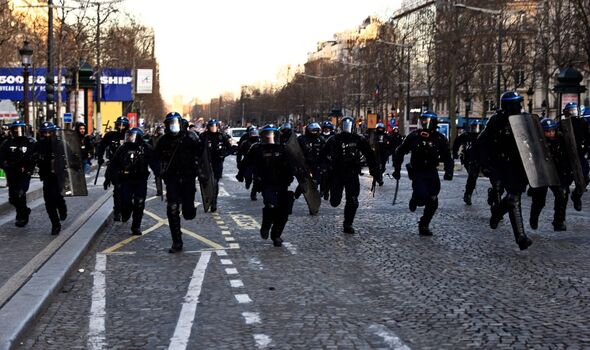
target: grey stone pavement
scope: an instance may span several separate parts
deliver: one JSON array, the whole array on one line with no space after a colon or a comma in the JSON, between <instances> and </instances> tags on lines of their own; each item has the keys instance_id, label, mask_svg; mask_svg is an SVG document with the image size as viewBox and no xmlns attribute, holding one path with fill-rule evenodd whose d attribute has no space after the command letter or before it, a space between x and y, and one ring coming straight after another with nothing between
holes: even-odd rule
<instances>
[{"instance_id":1,"label":"grey stone pavement","mask_svg":"<svg viewBox=\"0 0 590 350\"><path fill-rule=\"evenodd\" d=\"M590 349L590 274L589 195L584 198L585 209L579 213L568 210L568 232L554 233L551 226L552 200L551 194L538 231L533 232L525 225L535 243L524 253L515 245L507 218L495 232L488 227L487 180L480 179L473 206L465 206L462 201L465 173L458 173L452 182L443 182L439 210L432 223L434 237L418 237L416 224L422 209L412 214L407 207L410 191L409 181L403 174L397 206L391 206L395 181L387 179L374 198L369 192L371 181L367 175L362 178L361 205L355 222L356 236L341 233L343 207L331 208L325 201L318 216L309 216L302 197L298 200L283 236L286 243L283 248L274 248L270 241L261 241L258 231L263 201L250 202L248 192L232 178L235 173L234 158L227 158L218 214L205 214L200 207L196 219L182 224L187 230L184 253L173 255L165 253L171 242L165 220L165 202L150 196L142 227L145 235L130 240L129 223L111 223L43 315L22 340L21 349L196 349L376 349L456 349L460 348L513 349ZM530 200L525 197L524 215L527 220ZM33 222L31 227L42 228L42 224Z\"/></svg>"}]
</instances>

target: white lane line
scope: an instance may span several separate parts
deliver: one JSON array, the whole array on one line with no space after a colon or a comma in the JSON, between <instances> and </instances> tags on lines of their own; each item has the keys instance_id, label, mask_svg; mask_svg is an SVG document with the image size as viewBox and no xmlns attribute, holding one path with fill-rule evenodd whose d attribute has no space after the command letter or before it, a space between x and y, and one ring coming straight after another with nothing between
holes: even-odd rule
<instances>
[{"instance_id":1,"label":"white lane line","mask_svg":"<svg viewBox=\"0 0 590 350\"><path fill-rule=\"evenodd\" d=\"M222 235L231 235L231 232L227 230L223 230L221 231Z\"/></svg>"},{"instance_id":2,"label":"white lane line","mask_svg":"<svg viewBox=\"0 0 590 350\"><path fill-rule=\"evenodd\" d=\"M230 275L234 275L239 273L238 272L236 268L226 268L225 270L226 274Z\"/></svg>"},{"instance_id":3,"label":"white lane line","mask_svg":"<svg viewBox=\"0 0 590 350\"><path fill-rule=\"evenodd\" d=\"M368 328L371 332L382 338L384 342L388 347L389 349L400 350L411 350L408 346L404 344L398 336L386 327L378 324L374 324Z\"/></svg>"},{"instance_id":4,"label":"white lane line","mask_svg":"<svg viewBox=\"0 0 590 350\"><path fill-rule=\"evenodd\" d=\"M222 265L233 265L233 262L229 259L220 259Z\"/></svg>"},{"instance_id":5,"label":"white lane line","mask_svg":"<svg viewBox=\"0 0 590 350\"><path fill-rule=\"evenodd\" d=\"M222 230L228 230L230 229L226 226L221 225L218 227Z\"/></svg>"},{"instance_id":6,"label":"white lane line","mask_svg":"<svg viewBox=\"0 0 590 350\"><path fill-rule=\"evenodd\" d=\"M196 313L196 310L207 266L211 256L211 252L203 252L196 266L190 281L187 293L184 300L178 322L170 342L169 349L179 350L183 350L187 348Z\"/></svg>"},{"instance_id":7,"label":"white lane line","mask_svg":"<svg viewBox=\"0 0 590 350\"><path fill-rule=\"evenodd\" d=\"M230 249L239 249L240 247L241 246L237 243L230 243L229 246Z\"/></svg>"},{"instance_id":8,"label":"white lane line","mask_svg":"<svg viewBox=\"0 0 590 350\"><path fill-rule=\"evenodd\" d=\"M228 255L226 251L224 250L217 250L216 252L217 256L221 257L222 256L226 256Z\"/></svg>"},{"instance_id":9,"label":"white lane line","mask_svg":"<svg viewBox=\"0 0 590 350\"><path fill-rule=\"evenodd\" d=\"M220 184L219 189L218 197L230 197L231 195L227 192L223 186L223 184Z\"/></svg>"},{"instance_id":10,"label":"white lane line","mask_svg":"<svg viewBox=\"0 0 590 350\"><path fill-rule=\"evenodd\" d=\"M264 269L262 264L260 260L259 259L255 257L251 257L250 259L249 257L248 263L250 266L258 270L262 270Z\"/></svg>"},{"instance_id":11,"label":"white lane line","mask_svg":"<svg viewBox=\"0 0 590 350\"><path fill-rule=\"evenodd\" d=\"M253 312L243 312L242 315L244 317L246 325L247 324L252 324L261 323L261 321L259 313Z\"/></svg>"},{"instance_id":12,"label":"white lane line","mask_svg":"<svg viewBox=\"0 0 590 350\"><path fill-rule=\"evenodd\" d=\"M250 215L234 213L230 213L230 216L235 223L243 230L258 230L260 227L259 223L251 216Z\"/></svg>"},{"instance_id":13,"label":"white lane line","mask_svg":"<svg viewBox=\"0 0 590 350\"><path fill-rule=\"evenodd\" d=\"M270 337L264 334L254 334L253 336L256 343L257 348L262 349L263 349L269 346L272 341Z\"/></svg>"},{"instance_id":14,"label":"white lane line","mask_svg":"<svg viewBox=\"0 0 590 350\"><path fill-rule=\"evenodd\" d=\"M246 294L238 294L234 295L235 299L241 304L251 303L252 301L252 299Z\"/></svg>"},{"instance_id":15,"label":"white lane line","mask_svg":"<svg viewBox=\"0 0 590 350\"><path fill-rule=\"evenodd\" d=\"M293 255L297 255L297 249L292 243L288 242L283 242L283 246Z\"/></svg>"},{"instance_id":16,"label":"white lane line","mask_svg":"<svg viewBox=\"0 0 590 350\"><path fill-rule=\"evenodd\" d=\"M230 284L232 288L240 288L244 287L244 283L240 280L230 280Z\"/></svg>"},{"instance_id":17,"label":"white lane line","mask_svg":"<svg viewBox=\"0 0 590 350\"><path fill-rule=\"evenodd\" d=\"M234 242L235 240L236 239L230 236L224 236L225 240L228 242Z\"/></svg>"},{"instance_id":18,"label":"white lane line","mask_svg":"<svg viewBox=\"0 0 590 350\"><path fill-rule=\"evenodd\" d=\"M105 275L107 255L101 253L97 253L96 258L95 269L93 275L93 279L92 298L90 314L88 340L87 344L89 349L98 350L106 347L105 327L106 305L106 279Z\"/></svg>"}]
</instances>

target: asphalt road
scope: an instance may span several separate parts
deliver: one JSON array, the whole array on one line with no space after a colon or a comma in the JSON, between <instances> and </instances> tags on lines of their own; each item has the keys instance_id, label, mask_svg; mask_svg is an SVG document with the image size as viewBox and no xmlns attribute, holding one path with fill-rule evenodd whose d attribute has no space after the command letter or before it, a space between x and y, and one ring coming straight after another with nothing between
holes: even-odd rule
<instances>
[{"instance_id":1,"label":"asphalt road","mask_svg":"<svg viewBox=\"0 0 590 350\"><path fill-rule=\"evenodd\" d=\"M411 184L403 174L397 206L391 206L395 181L387 180L374 197L369 192L371 178L362 176L360 206L355 223L356 235L342 234L343 205L333 209L325 201L318 216L309 216L303 199L298 200L283 236L285 243L281 249L259 238L262 201L250 202L249 193L235 179L235 158L227 158L218 214L203 213L201 206L195 220L183 221L185 253L172 255L165 252L171 244L164 205L151 188L142 227L145 235L135 239L130 237L130 223L111 223L94 247L20 345L24 349L102 348L107 349L261 349L366 349L549 348L590 348L590 236L588 232L590 200L584 198L585 209L579 214L568 208L568 232L552 232L552 197L535 233L526 225L534 244L525 252L518 251L507 218L495 232L488 227L489 211L486 201L487 181L481 179L471 207L465 206L462 199L466 175L459 173L452 182L443 182L439 210L432 223L433 237L419 237L416 230L421 209L412 214L407 207ZM525 198L524 215L528 220L530 200Z\"/></svg>"}]
</instances>

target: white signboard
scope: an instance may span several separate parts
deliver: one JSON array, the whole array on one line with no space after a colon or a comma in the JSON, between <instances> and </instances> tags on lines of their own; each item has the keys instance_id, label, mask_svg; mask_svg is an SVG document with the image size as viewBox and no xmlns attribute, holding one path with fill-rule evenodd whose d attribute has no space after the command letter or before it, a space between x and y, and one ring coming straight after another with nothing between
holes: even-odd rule
<instances>
[{"instance_id":1,"label":"white signboard","mask_svg":"<svg viewBox=\"0 0 590 350\"><path fill-rule=\"evenodd\" d=\"M563 94L562 95L562 104L561 109L563 110L568 103L578 103L578 94L574 93L565 93Z\"/></svg>"},{"instance_id":2,"label":"white signboard","mask_svg":"<svg viewBox=\"0 0 590 350\"><path fill-rule=\"evenodd\" d=\"M137 76L136 83L137 87L136 92L138 94L151 94L153 85L153 69L137 69Z\"/></svg>"}]
</instances>

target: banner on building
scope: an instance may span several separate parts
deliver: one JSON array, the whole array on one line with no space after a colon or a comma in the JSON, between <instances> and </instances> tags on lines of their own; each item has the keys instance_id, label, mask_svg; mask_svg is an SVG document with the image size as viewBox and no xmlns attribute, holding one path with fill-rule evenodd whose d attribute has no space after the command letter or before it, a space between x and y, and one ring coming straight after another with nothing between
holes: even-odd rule
<instances>
[{"instance_id":1,"label":"banner on building","mask_svg":"<svg viewBox=\"0 0 590 350\"><path fill-rule=\"evenodd\" d=\"M153 87L153 69L137 69L137 80L136 84L137 88L136 93L139 94L151 94Z\"/></svg>"},{"instance_id":2,"label":"banner on building","mask_svg":"<svg viewBox=\"0 0 590 350\"><path fill-rule=\"evenodd\" d=\"M111 68L102 69L101 75L102 101L108 102L111 101L133 101L132 90L132 83L133 79L130 70Z\"/></svg>"}]
</instances>

